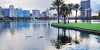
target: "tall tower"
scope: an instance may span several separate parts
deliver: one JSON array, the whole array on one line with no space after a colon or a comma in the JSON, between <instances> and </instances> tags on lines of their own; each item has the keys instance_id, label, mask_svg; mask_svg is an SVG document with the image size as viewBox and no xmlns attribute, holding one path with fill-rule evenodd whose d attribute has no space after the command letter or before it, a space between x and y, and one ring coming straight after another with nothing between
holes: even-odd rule
<instances>
[{"instance_id":1,"label":"tall tower","mask_svg":"<svg viewBox=\"0 0 100 50\"><path fill-rule=\"evenodd\" d=\"M15 13L14 10L15 12L14 7L15 6L11 5L9 7L9 11L10 17L14 17Z\"/></svg>"},{"instance_id":2,"label":"tall tower","mask_svg":"<svg viewBox=\"0 0 100 50\"><path fill-rule=\"evenodd\" d=\"M86 1L81 1L81 17L86 18L84 17L89 17L90 19L91 15L91 5L90 0L84 0Z\"/></svg>"},{"instance_id":3,"label":"tall tower","mask_svg":"<svg viewBox=\"0 0 100 50\"><path fill-rule=\"evenodd\" d=\"M0 17L2 17L2 8L0 6Z\"/></svg>"}]
</instances>

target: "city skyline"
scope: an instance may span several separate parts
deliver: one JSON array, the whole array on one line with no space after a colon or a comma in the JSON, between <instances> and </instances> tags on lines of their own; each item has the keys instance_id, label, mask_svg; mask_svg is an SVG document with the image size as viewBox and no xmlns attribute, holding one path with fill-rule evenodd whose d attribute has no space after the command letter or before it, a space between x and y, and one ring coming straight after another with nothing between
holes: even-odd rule
<instances>
[{"instance_id":1,"label":"city skyline","mask_svg":"<svg viewBox=\"0 0 100 50\"><path fill-rule=\"evenodd\" d=\"M51 3L53 3L51 2L55 0L48 0L48 3L47 0L25 0L20 2L20 0L0 0L1 3L0 4L1 7L6 8L10 6L8 5L14 5L15 8L21 8L25 10L30 10L32 14L32 10L35 9L41 10L39 11L42 12L46 10L47 8L52 7ZM100 3L100 2L96 2L100 0L91 0L91 5L92 11L92 15L96 15L95 14L100 8L99 9ZM67 3L79 3L80 5L81 0L73 0L74 1L68 0L64 0L66 4ZM85 0L82 0L83 1Z\"/></svg>"}]
</instances>

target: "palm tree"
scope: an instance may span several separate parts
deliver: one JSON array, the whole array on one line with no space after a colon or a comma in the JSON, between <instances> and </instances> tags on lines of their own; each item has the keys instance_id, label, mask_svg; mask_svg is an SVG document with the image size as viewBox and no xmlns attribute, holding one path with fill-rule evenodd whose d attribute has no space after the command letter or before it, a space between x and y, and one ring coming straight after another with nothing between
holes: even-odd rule
<instances>
[{"instance_id":1,"label":"palm tree","mask_svg":"<svg viewBox=\"0 0 100 50\"><path fill-rule=\"evenodd\" d=\"M60 12L62 15L63 18L64 16L64 24L66 24L66 15L68 18L69 10L68 5L64 4L60 7Z\"/></svg>"},{"instance_id":2,"label":"palm tree","mask_svg":"<svg viewBox=\"0 0 100 50\"><path fill-rule=\"evenodd\" d=\"M58 13L58 24L59 22L59 7L65 2L62 0L55 0L55 2L54 0L52 4L57 11Z\"/></svg>"},{"instance_id":3,"label":"palm tree","mask_svg":"<svg viewBox=\"0 0 100 50\"><path fill-rule=\"evenodd\" d=\"M63 18L64 16L64 24L66 24L66 17L67 15L67 19L69 17L68 16L72 15L73 5L74 4L63 4L60 8L60 12L62 15ZM69 23L69 19L68 19L68 23Z\"/></svg>"},{"instance_id":4,"label":"palm tree","mask_svg":"<svg viewBox=\"0 0 100 50\"><path fill-rule=\"evenodd\" d=\"M72 4L68 4L69 12L69 18L72 14L72 12L74 4L70 3ZM69 24L69 20L68 18L68 22Z\"/></svg>"},{"instance_id":5,"label":"palm tree","mask_svg":"<svg viewBox=\"0 0 100 50\"><path fill-rule=\"evenodd\" d=\"M76 4L75 3L74 8L76 12L75 23L77 23L77 13L80 6L78 5L80 4Z\"/></svg>"}]
</instances>

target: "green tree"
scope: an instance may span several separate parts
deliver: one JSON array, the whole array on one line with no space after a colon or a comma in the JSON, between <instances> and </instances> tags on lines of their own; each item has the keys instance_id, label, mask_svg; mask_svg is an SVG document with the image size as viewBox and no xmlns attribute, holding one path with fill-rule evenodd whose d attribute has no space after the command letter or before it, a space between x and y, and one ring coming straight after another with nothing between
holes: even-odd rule
<instances>
[{"instance_id":1,"label":"green tree","mask_svg":"<svg viewBox=\"0 0 100 50\"><path fill-rule=\"evenodd\" d=\"M75 3L74 8L76 12L75 23L77 23L77 13L80 6L78 5L80 4L76 4Z\"/></svg>"},{"instance_id":2,"label":"green tree","mask_svg":"<svg viewBox=\"0 0 100 50\"><path fill-rule=\"evenodd\" d=\"M72 14L72 10L74 9L74 4L70 3L72 4L68 4L68 9L69 7L68 14L69 12L68 22L69 24L69 18Z\"/></svg>"},{"instance_id":3,"label":"green tree","mask_svg":"<svg viewBox=\"0 0 100 50\"><path fill-rule=\"evenodd\" d=\"M58 24L59 22L59 16L60 18L59 13L59 7L65 2L62 0L55 0L55 2L54 0L52 4L53 6L57 11L58 13L57 12L58 16Z\"/></svg>"},{"instance_id":4,"label":"green tree","mask_svg":"<svg viewBox=\"0 0 100 50\"><path fill-rule=\"evenodd\" d=\"M60 8L60 12L62 16L63 18L64 16L64 24L66 24L66 16L68 20L68 22L69 24L69 19L68 19L69 17L68 16L72 15L73 4L63 4Z\"/></svg>"},{"instance_id":5,"label":"green tree","mask_svg":"<svg viewBox=\"0 0 100 50\"><path fill-rule=\"evenodd\" d=\"M62 15L63 18L64 16L64 24L66 24L66 15L68 18L69 10L68 5L64 4L60 7L60 12Z\"/></svg>"}]
</instances>

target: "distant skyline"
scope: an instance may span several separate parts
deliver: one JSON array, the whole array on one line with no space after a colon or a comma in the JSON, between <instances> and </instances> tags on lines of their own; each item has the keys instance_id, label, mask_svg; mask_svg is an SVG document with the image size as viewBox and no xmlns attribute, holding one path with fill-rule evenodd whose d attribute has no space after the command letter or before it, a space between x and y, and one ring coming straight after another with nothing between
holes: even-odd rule
<instances>
[{"instance_id":1,"label":"distant skyline","mask_svg":"<svg viewBox=\"0 0 100 50\"><path fill-rule=\"evenodd\" d=\"M44 11L48 8L52 6L51 3L53 3L51 2L55 0L22 0L23 1L19 0L0 0L0 6L4 8L10 7L8 6L10 5L14 5L16 9L17 8L21 8L26 10L29 9L27 10L39 9L40 11ZM100 9L99 6L100 6L100 2L97 2L100 0L91 0L91 7L93 11L93 13ZM64 0L66 4L67 3L80 3L81 0Z\"/></svg>"}]
</instances>

